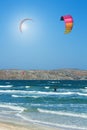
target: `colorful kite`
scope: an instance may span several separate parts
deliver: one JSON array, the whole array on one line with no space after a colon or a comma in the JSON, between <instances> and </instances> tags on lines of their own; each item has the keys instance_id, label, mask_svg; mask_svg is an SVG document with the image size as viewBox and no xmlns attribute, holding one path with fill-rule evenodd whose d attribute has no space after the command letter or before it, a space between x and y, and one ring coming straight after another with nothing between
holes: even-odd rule
<instances>
[{"instance_id":1,"label":"colorful kite","mask_svg":"<svg viewBox=\"0 0 87 130\"><path fill-rule=\"evenodd\" d=\"M65 22L65 32L64 33L66 34L70 32L71 32L73 25L73 19L71 15L64 15L66 16L61 16L60 20Z\"/></svg>"},{"instance_id":2,"label":"colorful kite","mask_svg":"<svg viewBox=\"0 0 87 130\"><path fill-rule=\"evenodd\" d=\"M25 18L27 19L23 19L20 23L19 28L20 32L22 32L22 26L24 22L28 20L32 20L33 19Z\"/></svg>"}]
</instances>

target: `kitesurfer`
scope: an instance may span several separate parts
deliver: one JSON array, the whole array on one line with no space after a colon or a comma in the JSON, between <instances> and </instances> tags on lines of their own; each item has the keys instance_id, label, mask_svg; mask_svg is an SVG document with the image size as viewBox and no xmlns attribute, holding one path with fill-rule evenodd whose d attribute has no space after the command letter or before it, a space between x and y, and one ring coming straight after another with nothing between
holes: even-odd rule
<instances>
[{"instance_id":1,"label":"kitesurfer","mask_svg":"<svg viewBox=\"0 0 87 130\"><path fill-rule=\"evenodd\" d=\"M58 91L57 90L56 86L54 89L54 92Z\"/></svg>"}]
</instances>

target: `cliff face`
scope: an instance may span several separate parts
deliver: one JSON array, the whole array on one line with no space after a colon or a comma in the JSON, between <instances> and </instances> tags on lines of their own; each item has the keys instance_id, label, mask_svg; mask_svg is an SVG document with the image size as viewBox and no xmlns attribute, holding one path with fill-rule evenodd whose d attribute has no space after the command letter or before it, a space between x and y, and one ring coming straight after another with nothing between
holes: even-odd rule
<instances>
[{"instance_id":1,"label":"cliff face","mask_svg":"<svg viewBox=\"0 0 87 130\"><path fill-rule=\"evenodd\" d=\"M62 70L52 70L48 71L38 70L31 70L27 71L21 70L0 70L0 79L6 80L4 79L11 80L13 79L18 80L87 80L87 71L80 70L76 70L72 69L73 70L67 69L68 70L64 69L60 69Z\"/></svg>"}]
</instances>

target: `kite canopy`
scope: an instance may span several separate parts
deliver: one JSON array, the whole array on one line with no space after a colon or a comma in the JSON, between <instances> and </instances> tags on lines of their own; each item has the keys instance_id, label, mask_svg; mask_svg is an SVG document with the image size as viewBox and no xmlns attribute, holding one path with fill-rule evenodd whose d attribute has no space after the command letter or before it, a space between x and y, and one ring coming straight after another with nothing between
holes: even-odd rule
<instances>
[{"instance_id":1,"label":"kite canopy","mask_svg":"<svg viewBox=\"0 0 87 130\"><path fill-rule=\"evenodd\" d=\"M26 18L27 19L23 19L20 23L19 29L21 33L22 31L22 25L25 21L29 20L33 20L32 19Z\"/></svg>"},{"instance_id":2,"label":"kite canopy","mask_svg":"<svg viewBox=\"0 0 87 130\"><path fill-rule=\"evenodd\" d=\"M61 16L60 20L65 22L65 32L64 33L66 34L70 32L71 32L73 25L73 19L71 15L64 15L66 16Z\"/></svg>"}]
</instances>

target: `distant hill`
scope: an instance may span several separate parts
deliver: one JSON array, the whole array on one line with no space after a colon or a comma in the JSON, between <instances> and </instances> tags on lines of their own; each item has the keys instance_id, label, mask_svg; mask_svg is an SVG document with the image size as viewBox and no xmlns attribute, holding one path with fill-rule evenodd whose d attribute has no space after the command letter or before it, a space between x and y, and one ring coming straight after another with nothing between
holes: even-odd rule
<instances>
[{"instance_id":1,"label":"distant hill","mask_svg":"<svg viewBox=\"0 0 87 130\"><path fill-rule=\"evenodd\" d=\"M57 70L26 70L28 71L24 70L0 70L0 79L3 80L1 79L6 80L4 79L10 80L14 80L12 79L17 80L87 80L87 70L71 69L59 69Z\"/></svg>"}]
</instances>

